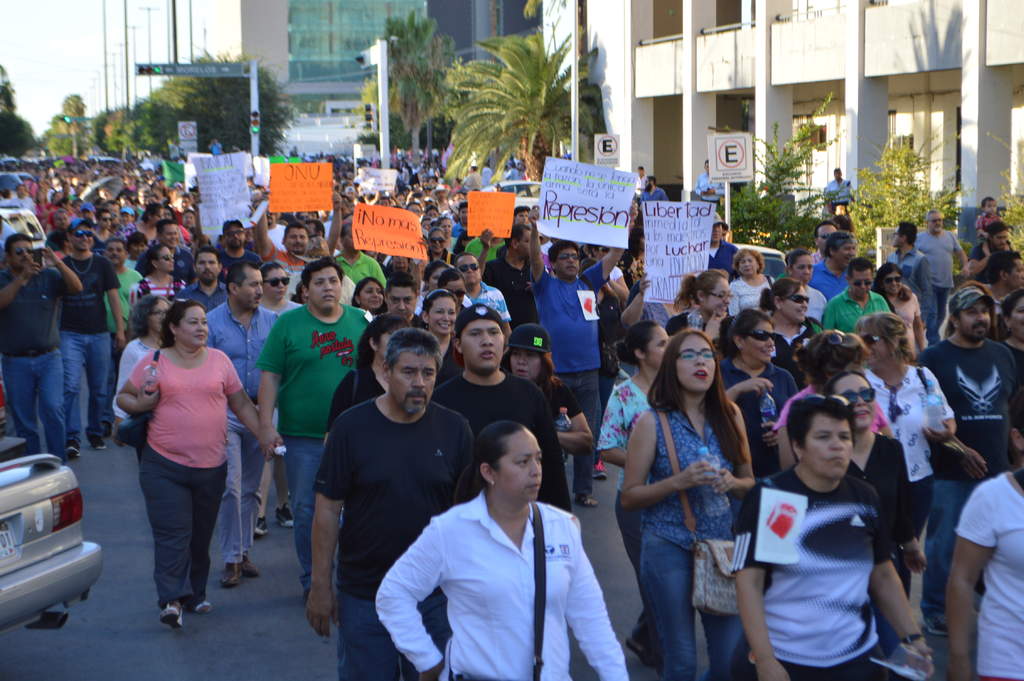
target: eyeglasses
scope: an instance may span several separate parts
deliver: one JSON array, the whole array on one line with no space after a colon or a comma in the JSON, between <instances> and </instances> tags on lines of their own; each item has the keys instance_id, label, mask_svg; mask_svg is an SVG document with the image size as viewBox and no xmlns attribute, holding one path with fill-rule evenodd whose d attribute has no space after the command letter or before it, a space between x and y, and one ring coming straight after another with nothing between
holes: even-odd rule
<instances>
[{"instance_id":1,"label":"eyeglasses","mask_svg":"<svg viewBox=\"0 0 1024 681\"><path fill-rule=\"evenodd\" d=\"M159 255L161 256L157 256L157 259L165 261L173 261L173 257L169 255Z\"/></svg>"},{"instance_id":2,"label":"eyeglasses","mask_svg":"<svg viewBox=\"0 0 1024 681\"><path fill-rule=\"evenodd\" d=\"M168 310L164 309L159 309L161 310L154 310L150 312L149 316L162 317L166 316Z\"/></svg>"},{"instance_id":3,"label":"eyeglasses","mask_svg":"<svg viewBox=\"0 0 1024 681\"><path fill-rule=\"evenodd\" d=\"M717 292L711 291L708 295L714 296L724 301L729 301L731 298L731 292L725 291L727 292Z\"/></svg>"},{"instance_id":4,"label":"eyeglasses","mask_svg":"<svg viewBox=\"0 0 1024 681\"><path fill-rule=\"evenodd\" d=\"M83 229L77 229L72 232L72 235L78 237L93 237L93 232L89 230Z\"/></svg>"},{"instance_id":5,"label":"eyeglasses","mask_svg":"<svg viewBox=\"0 0 1024 681\"><path fill-rule=\"evenodd\" d=\"M874 388L867 387L869 388L863 388L858 391L850 390L844 391L837 393L851 404L855 403L859 399L866 403L873 403L876 395Z\"/></svg>"},{"instance_id":6,"label":"eyeglasses","mask_svg":"<svg viewBox=\"0 0 1024 681\"><path fill-rule=\"evenodd\" d=\"M446 240L442 237L433 237L429 239L430 244L431 243L443 244Z\"/></svg>"},{"instance_id":7,"label":"eyeglasses","mask_svg":"<svg viewBox=\"0 0 1024 681\"><path fill-rule=\"evenodd\" d=\"M679 358L688 361L694 361L699 358L710 361L715 359L714 351L710 349L697 350L685 349L680 352Z\"/></svg>"},{"instance_id":8,"label":"eyeglasses","mask_svg":"<svg viewBox=\"0 0 1024 681\"><path fill-rule=\"evenodd\" d=\"M452 289L447 289L458 298L461 299L466 295L466 290Z\"/></svg>"},{"instance_id":9,"label":"eyeglasses","mask_svg":"<svg viewBox=\"0 0 1024 681\"><path fill-rule=\"evenodd\" d=\"M479 269L479 265L476 263L466 263L468 264L459 265L457 269L461 272L477 271Z\"/></svg>"},{"instance_id":10,"label":"eyeglasses","mask_svg":"<svg viewBox=\"0 0 1024 681\"><path fill-rule=\"evenodd\" d=\"M887 277L883 279L883 283L885 284L902 283L902 276L890 276L892 277Z\"/></svg>"},{"instance_id":11,"label":"eyeglasses","mask_svg":"<svg viewBox=\"0 0 1024 681\"><path fill-rule=\"evenodd\" d=\"M854 280L850 282L850 285L859 288L866 288L870 287L872 283L872 279L860 279L858 280Z\"/></svg>"},{"instance_id":12,"label":"eyeglasses","mask_svg":"<svg viewBox=\"0 0 1024 681\"><path fill-rule=\"evenodd\" d=\"M224 233L224 236L228 238L241 236L244 233L243 230L233 230Z\"/></svg>"},{"instance_id":13,"label":"eyeglasses","mask_svg":"<svg viewBox=\"0 0 1024 681\"><path fill-rule=\"evenodd\" d=\"M799 304L806 304L810 302L810 297L798 294L793 294L787 298L792 302Z\"/></svg>"},{"instance_id":14,"label":"eyeglasses","mask_svg":"<svg viewBox=\"0 0 1024 681\"><path fill-rule=\"evenodd\" d=\"M290 282L290 277L284 276L285 277L280 277L268 278L263 282L275 287L280 286L288 286Z\"/></svg>"},{"instance_id":15,"label":"eyeglasses","mask_svg":"<svg viewBox=\"0 0 1024 681\"><path fill-rule=\"evenodd\" d=\"M12 254L20 256L29 253L31 249L23 247L15 247Z\"/></svg>"},{"instance_id":16,"label":"eyeglasses","mask_svg":"<svg viewBox=\"0 0 1024 681\"><path fill-rule=\"evenodd\" d=\"M774 337L772 332L762 329L757 329L741 335L763 342L766 341L773 341Z\"/></svg>"},{"instance_id":17,"label":"eyeglasses","mask_svg":"<svg viewBox=\"0 0 1024 681\"><path fill-rule=\"evenodd\" d=\"M567 253L561 253L557 256L556 260L579 260L579 255L574 252L569 252Z\"/></svg>"}]
</instances>

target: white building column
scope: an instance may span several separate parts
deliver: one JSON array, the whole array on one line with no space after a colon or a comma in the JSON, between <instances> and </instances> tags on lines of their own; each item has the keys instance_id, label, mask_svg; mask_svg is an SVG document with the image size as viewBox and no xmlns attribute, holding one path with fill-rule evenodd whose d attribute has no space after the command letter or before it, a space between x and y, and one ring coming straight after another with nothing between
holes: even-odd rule
<instances>
[{"instance_id":1,"label":"white building column","mask_svg":"<svg viewBox=\"0 0 1024 681\"><path fill-rule=\"evenodd\" d=\"M961 178L962 193L961 234L973 236L973 229L964 230L966 225L973 226L981 198L989 195L999 197L1008 181L1003 173L1010 168L1011 118L1013 95L1012 66L989 67L985 63L987 30L987 0L963 0L961 92Z\"/></svg>"},{"instance_id":2,"label":"white building column","mask_svg":"<svg viewBox=\"0 0 1024 681\"><path fill-rule=\"evenodd\" d=\"M756 138L767 142L772 139L775 124L778 123L778 140L781 145L792 137L793 119L793 86L773 86L771 80L772 59L771 48L771 27L777 15L792 13L792 0L756 0L755 5L755 127L754 134ZM762 168L757 168L757 173L761 173Z\"/></svg>"},{"instance_id":3,"label":"white building column","mask_svg":"<svg viewBox=\"0 0 1024 681\"><path fill-rule=\"evenodd\" d=\"M697 39L701 29L714 27L716 23L716 3L709 0L682 0L683 47L682 52L682 115L683 127L682 142L683 199L688 200L690 191L694 189L698 175L703 172L703 164L707 157L707 137L710 127L716 126L717 118L716 97L714 93L704 94L697 93Z\"/></svg>"},{"instance_id":4,"label":"white building column","mask_svg":"<svg viewBox=\"0 0 1024 681\"><path fill-rule=\"evenodd\" d=\"M868 78L864 77L865 10L870 0L847 0L846 54L845 101L847 149L844 176L856 187L858 183L857 170L874 166L888 139L888 79L884 77Z\"/></svg>"}]
</instances>

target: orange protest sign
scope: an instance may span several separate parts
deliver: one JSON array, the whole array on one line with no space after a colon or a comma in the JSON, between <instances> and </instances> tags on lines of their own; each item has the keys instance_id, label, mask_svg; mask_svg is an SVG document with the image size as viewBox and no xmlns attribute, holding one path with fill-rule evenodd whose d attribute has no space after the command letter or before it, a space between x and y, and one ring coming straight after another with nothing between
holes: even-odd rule
<instances>
[{"instance_id":1,"label":"orange protest sign","mask_svg":"<svg viewBox=\"0 0 1024 681\"><path fill-rule=\"evenodd\" d=\"M328 163L278 163L270 165L270 200L269 211L274 212L282 212L331 210L333 184L332 165Z\"/></svg>"},{"instance_id":2,"label":"orange protest sign","mask_svg":"<svg viewBox=\"0 0 1024 681\"><path fill-rule=\"evenodd\" d=\"M478 236L486 229L490 229L497 238L506 238L510 236L514 213L516 194L509 192L491 192L475 191L468 194L468 236Z\"/></svg>"},{"instance_id":3,"label":"orange protest sign","mask_svg":"<svg viewBox=\"0 0 1024 681\"><path fill-rule=\"evenodd\" d=\"M355 247L358 249L423 260L427 258L418 216L410 211L394 207L373 205L360 203L356 205L352 220L352 234Z\"/></svg>"}]
</instances>

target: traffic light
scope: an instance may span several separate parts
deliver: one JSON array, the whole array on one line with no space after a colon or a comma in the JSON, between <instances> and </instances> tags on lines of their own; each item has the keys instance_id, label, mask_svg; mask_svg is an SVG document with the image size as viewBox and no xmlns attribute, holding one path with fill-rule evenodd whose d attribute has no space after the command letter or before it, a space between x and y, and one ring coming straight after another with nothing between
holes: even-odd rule
<instances>
[{"instance_id":1,"label":"traffic light","mask_svg":"<svg viewBox=\"0 0 1024 681\"><path fill-rule=\"evenodd\" d=\"M62 118L65 123L71 123L73 119L71 116L65 115Z\"/></svg>"},{"instance_id":2,"label":"traffic light","mask_svg":"<svg viewBox=\"0 0 1024 681\"><path fill-rule=\"evenodd\" d=\"M146 64L139 64L137 67L137 75L162 75L163 71L162 67L158 65Z\"/></svg>"},{"instance_id":3,"label":"traffic light","mask_svg":"<svg viewBox=\"0 0 1024 681\"><path fill-rule=\"evenodd\" d=\"M373 104L364 104L364 119L367 127L373 130L376 130L376 106Z\"/></svg>"},{"instance_id":4,"label":"traffic light","mask_svg":"<svg viewBox=\"0 0 1024 681\"><path fill-rule=\"evenodd\" d=\"M260 130L260 111L252 111L250 119L250 130L252 134L259 134Z\"/></svg>"}]
</instances>

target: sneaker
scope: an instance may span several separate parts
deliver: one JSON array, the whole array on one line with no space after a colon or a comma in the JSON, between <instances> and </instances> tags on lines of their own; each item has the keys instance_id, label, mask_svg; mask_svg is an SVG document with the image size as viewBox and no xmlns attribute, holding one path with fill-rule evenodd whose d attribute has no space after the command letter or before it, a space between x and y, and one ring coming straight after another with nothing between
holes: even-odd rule
<instances>
[{"instance_id":1,"label":"sneaker","mask_svg":"<svg viewBox=\"0 0 1024 681\"><path fill-rule=\"evenodd\" d=\"M277 508L275 513L277 522L281 527L289 528L293 528L294 524L294 519L287 502L285 504Z\"/></svg>"},{"instance_id":2,"label":"sneaker","mask_svg":"<svg viewBox=\"0 0 1024 681\"><path fill-rule=\"evenodd\" d=\"M607 479L607 475L605 466L603 461L599 460L595 465L593 471L593 479L598 480L603 480Z\"/></svg>"},{"instance_id":3,"label":"sneaker","mask_svg":"<svg viewBox=\"0 0 1024 681\"><path fill-rule=\"evenodd\" d=\"M944 615L940 615L933 617L924 617L924 626L925 632L931 635L936 636L944 637L948 636L948 632L946 618Z\"/></svg>"},{"instance_id":4,"label":"sneaker","mask_svg":"<svg viewBox=\"0 0 1024 681\"><path fill-rule=\"evenodd\" d=\"M267 522L265 517L258 517L255 524L254 533L254 538L261 538L267 534L269 530L268 527Z\"/></svg>"},{"instance_id":5,"label":"sneaker","mask_svg":"<svg viewBox=\"0 0 1024 681\"><path fill-rule=\"evenodd\" d=\"M101 436L89 434L87 437L91 448L95 450L106 450L106 445L104 440Z\"/></svg>"},{"instance_id":6,"label":"sneaker","mask_svg":"<svg viewBox=\"0 0 1024 681\"><path fill-rule=\"evenodd\" d=\"M66 455L67 459L77 459L80 455L80 442L76 439L68 439L66 442Z\"/></svg>"},{"instance_id":7,"label":"sneaker","mask_svg":"<svg viewBox=\"0 0 1024 681\"><path fill-rule=\"evenodd\" d=\"M160 621L174 629L182 628L183 624L182 609L180 603L176 601L172 601L164 607L160 614Z\"/></svg>"},{"instance_id":8,"label":"sneaker","mask_svg":"<svg viewBox=\"0 0 1024 681\"><path fill-rule=\"evenodd\" d=\"M102 421L102 430L103 428L102 437L105 438L110 438L113 433L113 426L111 422L107 421Z\"/></svg>"},{"instance_id":9,"label":"sneaker","mask_svg":"<svg viewBox=\"0 0 1024 681\"><path fill-rule=\"evenodd\" d=\"M203 600L196 604L187 606L187 610L191 613L202 615L212 612L213 608L212 603L207 600Z\"/></svg>"}]
</instances>

